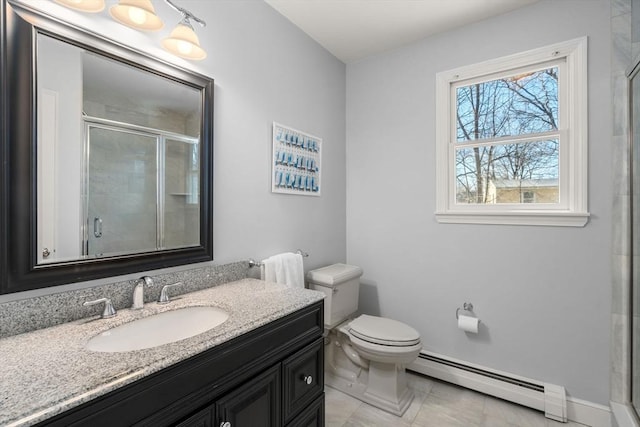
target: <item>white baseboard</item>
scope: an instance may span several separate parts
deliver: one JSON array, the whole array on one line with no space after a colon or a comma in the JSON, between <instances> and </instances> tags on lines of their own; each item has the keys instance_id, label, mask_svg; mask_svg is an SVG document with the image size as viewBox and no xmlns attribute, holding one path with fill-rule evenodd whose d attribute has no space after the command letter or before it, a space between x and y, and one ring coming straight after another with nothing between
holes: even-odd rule
<instances>
[{"instance_id":1,"label":"white baseboard","mask_svg":"<svg viewBox=\"0 0 640 427\"><path fill-rule=\"evenodd\" d=\"M564 387L549 384L499 371L432 353L422 352L425 354L489 373L538 386L539 390L535 390L520 386L511 384L500 379L445 364L419 358L407 367L407 369L435 378L506 400L544 412L547 417L559 421L568 420L594 427L612 427L612 419L610 407L567 396L557 401L557 390L564 392ZM539 389L545 389L555 391L551 393Z\"/></svg>"},{"instance_id":2,"label":"white baseboard","mask_svg":"<svg viewBox=\"0 0 640 427\"><path fill-rule=\"evenodd\" d=\"M621 403L610 401L612 416L612 424L617 427L638 427L639 425L635 417L632 413L632 410L630 406Z\"/></svg>"},{"instance_id":3,"label":"white baseboard","mask_svg":"<svg viewBox=\"0 0 640 427\"><path fill-rule=\"evenodd\" d=\"M611 410L608 406L602 405L569 396L567 398L567 409L568 419L575 422L588 425L594 427L612 427L612 414Z\"/></svg>"}]
</instances>

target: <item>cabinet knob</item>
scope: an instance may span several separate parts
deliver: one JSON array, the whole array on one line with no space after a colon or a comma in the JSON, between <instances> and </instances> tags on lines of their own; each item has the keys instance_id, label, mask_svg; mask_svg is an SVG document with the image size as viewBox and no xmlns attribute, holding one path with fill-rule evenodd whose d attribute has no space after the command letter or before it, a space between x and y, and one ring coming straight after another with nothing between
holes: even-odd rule
<instances>
[{"instance_id":1,"label":"cabinet knob","mask_svg":"<svg viewBox=\"0 0 640 427\"><path fill-rule=\"evenodd\" d=\"M231 427L231 423L227 421L226 422L222 422L220 425L220 427Z\"/></svg>"},{"instance_id":2,"label":"cabinet knob","mask_svg":"<svg viewBox=\"0 0 640 427\"><path fill-rule=\"evenodd\" d=\"M302 378L303 382L307 384L307 385L311 385L313 382L313 377L310 375L303 375Z\"/></svg>"}]
</instances>

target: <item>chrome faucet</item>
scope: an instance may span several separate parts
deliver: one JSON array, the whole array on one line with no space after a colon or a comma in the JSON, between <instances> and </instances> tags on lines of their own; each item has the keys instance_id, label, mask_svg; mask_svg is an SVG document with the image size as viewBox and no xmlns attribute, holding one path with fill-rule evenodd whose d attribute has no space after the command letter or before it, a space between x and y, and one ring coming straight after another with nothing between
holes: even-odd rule
<instances>
[{"instance_id":1,"label":"chrome faucet","mask_svg":"<svg viewBox=\"0 0 640 427\"><path fill-rule=\"evenodd\" d=\"M168 288L180 285L182 285L182 282L177 282L177 283L165 285L162 287L158 303L163 304L170 302L170 300L167 291Z\"/></svg>"},{"instance_id":2,"label":"chrome faucet","mask_svg":"<svg viewBox=\"0 0 640 427\"><path fill-rule=\"evenodd\" d=\"M147 276L143 276L143 277L137 280L136 283L133 294L133 300L132 309L142 309L144 305L144 288L145 284L148 287L153 285L153 281L151 277Z\"/></svg>"},{"instance_id":3,"label":"chrome faucet","mask_svg":"<svg viewBox=\"0 0 640 427\"><path fill-rule=\"evenodd\" d=\"M114 317L117 313L112 304L110 299L106 298L101 298L96 300L83 302L83 306L87 306L99 304L104 302L104 309L101 318L105 319L106 318Z\"/></svg>"}]
</instances>

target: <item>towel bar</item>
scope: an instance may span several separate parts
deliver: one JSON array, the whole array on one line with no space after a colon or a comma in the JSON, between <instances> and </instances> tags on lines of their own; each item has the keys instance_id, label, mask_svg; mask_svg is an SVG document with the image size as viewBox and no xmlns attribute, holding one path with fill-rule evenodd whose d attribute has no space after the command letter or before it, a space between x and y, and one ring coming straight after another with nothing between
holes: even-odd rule
<instances>
[{"instance_id":1,"label":"towel bar","mask_svg":"<svg viewBox=\"0 0 640 427\"><path fill-rule=\"evenodd\" d=\"M248 260L249 266L249 268L258 267L260 267L264 264L261 262L250 259ZM297 249L295 253L299 254L303 257L309 257L309 255L307 252L300 250L302 249Z\"/></svg>"}]
</instances>

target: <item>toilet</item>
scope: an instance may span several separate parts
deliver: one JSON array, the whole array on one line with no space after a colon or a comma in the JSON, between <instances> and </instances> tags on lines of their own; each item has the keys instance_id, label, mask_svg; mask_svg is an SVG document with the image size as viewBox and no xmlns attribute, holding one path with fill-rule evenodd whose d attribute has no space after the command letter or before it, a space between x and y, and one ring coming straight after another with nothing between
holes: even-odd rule
<instances>
[{"instance_id":1,"label":"toilet","mask_svg":"<svg viewBox=\"0 0 640 427\"><path fill-rule=\"evenodd\" d=\"M391 319L363 314L352 318L358 307L359 287L359 279L363 272L360 267L343 264L334 264L307 272L307 280L310 288L324 293L325 359L325 384L360 400L398 416L402 416L413 400L414 394L407 386L405 366L417 358L422 347L419 333L411 327L401 322Z\"/></svg>"}]
</instances>

